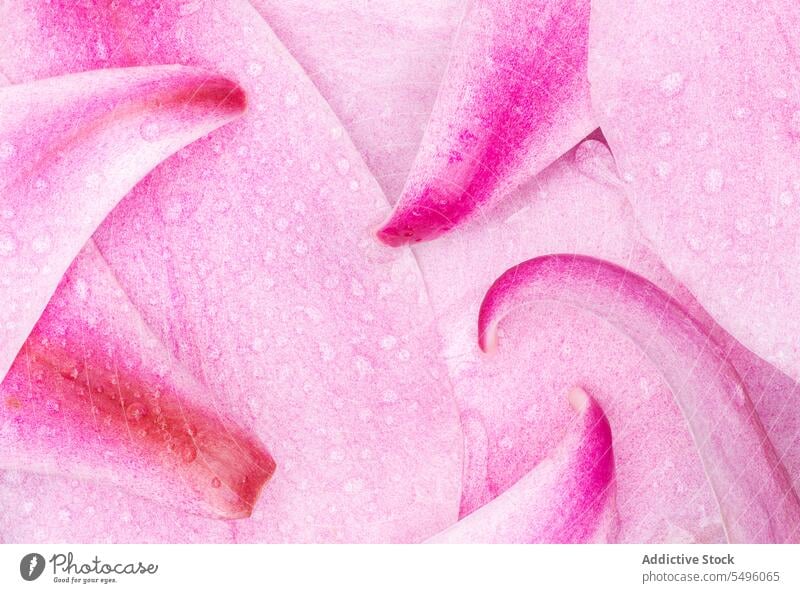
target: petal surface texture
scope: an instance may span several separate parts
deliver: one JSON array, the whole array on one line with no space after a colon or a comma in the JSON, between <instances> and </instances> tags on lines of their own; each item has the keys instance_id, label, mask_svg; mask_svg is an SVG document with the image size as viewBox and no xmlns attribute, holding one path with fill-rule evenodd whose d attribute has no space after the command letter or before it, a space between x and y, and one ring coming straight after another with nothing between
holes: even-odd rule
<instances>
[{"instance_id":1,"label":"petal surface texture","mask_svg":"<svg viewBox=\"0 0 800 593\"><path fill-rule=\"evenodd\" d=\"M444 73L455 34L465 9L465 0L441 0L434 2L423 0L375 0L365 3L358 0L253 0L253 4L304 69L334 110L390 201L394 203L400 194L418 148Z\"/></svg>"},{"instance_id":2,"label":"petal surface texture","mask_svg":"<svg viewBox=\"0 0 800 593\"><path fill-rule=\"evenodd\" d=\"M494 283L483 302L479 319L479 339L482 350L491 351L497 346L499 322L515 308L529 301L554 300L592 312L628 335L662 371L686 419L716 497L729 542L788 542L798 540L800 524L800 504L783 465L774 450L736 371L728 362L722 349L681 306L653 284L613 264L577 255L552 255L530 260L509 270Z\"/></svg>"},{"instance_id":3,"label":"petal surface texture","mask_svg":"<svg viewBox=\"0 0 800 593\"><path fill-rule=\"evenodd\" d=\"M0 387L0 466L6 469L26 470L75 478L110 481L137 495L196 514L232 520L249 516L266 481L270 478L276 466L265 447L239 426L230 410L214 409L206 388L193 379L166 351L137 314L91 241L73 264Z\"/></svg>"},{"instance_id":4,"label":"petal surface texture","mask_svg":"<svg viewBox=\"0 0 800 593\"><path fill-rule=\"evenodd\" d=\"M563 397L575 384L587 390L603 409L613 429L619 532L611 539L626 542L691 541L714 542L724 540L716 506L694 446L675 401L659 371L626 336L593 315L553 302L531 303L523 313L506 318L502 356L485 356L478 347L475 329L481 303L491 284L511 266L546 253L578 252L613 261L673 290L675 282L642 243L624 194L619 189L610 153L601 139L590 138L578 146L480 220L476 220L437 240L414 245L445 341L444 353L459 406L465 435L465 458L460 516L464 517L510 488L555 449L572 414Z\"/></svg>"},{"instance_id":5,"label":"petal surface texture","mask_svg":"<svg viewBox=\"0 0 800 593\"><path fill-rule=\"evenodd\" d=\"M99 70L24 84L0 86L0 264L3 276L0 288L0 377L5 374L70 263L106 215L132 187L162 160L208 132L241 115L245 106L244 94L234 82L202 70L173 66Z\"/></svg>"},{"instance_id":6,"label":"petal surface texture","mask_svg":"<svg viewBox=\"0 0 800 593\"><path fill-rule=\"evenodd\" d=\"M14 81L102 66L180 62L221 72L237 81L248 95L248 110L241 119L181 151L138 184L95 234L94 241L135 308L177 360L208 389L210 409L232 410L258 441L268 445L278 467L248 521L236 522L236 541L420 541L457 520L462 446L459 419L438 347L439 337L421 276L410 251L385 249L369 235L388 212L388 203L326 102L260 16L246 1L221 3L142 2L135 6L104 2L51 6L33 2L4 6L14 34L48 35L22 59L5 53L0 68ZM65 55L61 47L78 48Z\"/></svg>"},{"instance_id":7,"label":"petal surface texture","mask_svg":"<svg viewBox=\"0 0 800 593\"><path fill-rule=\"evenodd\" d=\"M603 522L613 522L615 515L613 508L613 482L614 470L611 429L600 406L580 388L574 388L569 395L569 401L579 415L555 451L509 489L485 506L461 520L457 524L431 539L429 543L579 543L591 541L604 526Z\"/></svg>"},{"instance_id":8,"label":"petal surface texture","mask_svg":"<svg viewBox=\"0 0 800 593\"><path fill-rule=\"evenodd\" d=\"M644 232L671 272L692 292L716 320L748 348L795 378L800 378L800 227L800 88L792 82L800 76L800 6L795 2L744 3L724 0L685 1L665 3L600 0L592 4L590 55L592 102L626 184L630 198Z\"/></svg>"},{"instance_id":9,"label":"petal surface texture","mask_svg":"<svg viewBox=\"0 0 800 593\"><path fill-rule=\"evenodd\" d=\"M222 543L234 543L235 523L202 517L173 508L159 506L153 499L134 496L113 484L11 470L0 472L0 506L5 512L0 517L0 541L7 543L25 542L50 544L58 542L96 544L101 543L207 543L211 541ZM102 525L102 534L97 528Z\"/></svg>"},{"instance_id":10,"label":"petal surface texture","mask_svg":"<svg viewBox=\"0 0 800 593\"><path fill-rule=\"evenodd\" d=\"M519 185L520 181L544 168L593 129L586 74L589 5L588 1L568 2L481 0L472 2L463 21L419 153L394 212L378 231L378 237L390 246L431 239L447 231Z\"/></svg>"}]
</instances>

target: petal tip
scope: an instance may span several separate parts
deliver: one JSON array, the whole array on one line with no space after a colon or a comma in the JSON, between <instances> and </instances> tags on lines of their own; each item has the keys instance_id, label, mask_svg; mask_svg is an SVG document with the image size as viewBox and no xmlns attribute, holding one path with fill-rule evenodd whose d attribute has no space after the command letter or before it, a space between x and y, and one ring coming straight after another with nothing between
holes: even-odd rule
<instances>
[{"instance_id":1,"label":"petal tip","mask_svg":"<svg viewBox=\"0 0 800 593\"><path fill-rule=\"evenodd\" d=\"M589 395L581 388L576 386L570 390L567 396L568 401L576 412L581 413L585 412L589 404Z\"/></svg>"},{"instance_id":2,"label":"petal tip","mask_svg":"<svg viewBox=\"0 0 800 593\"><path fill-rule=\"evenodd\" d=\"M382 225L374 231L375 237L383 244L390 247L400 247L412 242L414 238L413 230L409 229L401 231L391 220Z\"/></svg>"}]
</instances>

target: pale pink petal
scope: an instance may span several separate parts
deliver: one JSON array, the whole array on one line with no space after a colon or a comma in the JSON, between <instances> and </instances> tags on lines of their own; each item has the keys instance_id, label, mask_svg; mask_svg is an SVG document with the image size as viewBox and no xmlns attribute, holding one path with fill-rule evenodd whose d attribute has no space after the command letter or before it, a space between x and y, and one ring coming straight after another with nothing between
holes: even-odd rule
<instances>
[{"instance_id":1,"label":"pale pink petal","mask_svg":"<svg viewBox=\"0 0 800 593\"><path fill-rule=\"evenodd\" d=\"M22 344L44 308L66 268L100 222L133 185L163 159L199 137L242 114L245 104L243 93L232 81L204 71L174 66L94 71L22 85L0 86L0 268L4 279L0 284L0 377L4 376Z\"/></svg>"},{"instance_id":2,"label":"pale pink petal","mask_svg":"<svg viewBox=\"0 0 800 593\"><path fill-rule=\"evenodd\" d=\"M40 543L51 544L55 542L82 543L228 543L234 541L235 523L215 520L180 512L160 505L158 501L133 495L109 484L83 481L52 475L40 475L15 471L2 471L0 475L0 537L0 543Z\"/></svg>"},{"instance_id":3,"label":"pale pink petal","mask_svg":"<svg viewBox=\"0 0 800 593\"><path fill-rule=\"evenodd\" d=\"M418 148L441 82L458 25L465 9L466 0L404 0L372 0L367 3L360 0L254 0L253 4L304 69L331 106L391 202L398 198Z\"/></svg>"},{"instance_id":4,"label":"pale pink petal","mask_svg":"<svg viewBox=\"0 0 800 593\"><path fill-rule=\"evenodd\" d=\"M717 506L680 411L658 368L626 336L595 316L557 303L535 303L503 323L506 344L501 356L486 357L478 350L475 329L480 303L492 282L509 267L541 254L568 251L587 253L625 266L671 290L677 285L641 240L624 195L619 191L613 162L601 136L596 133L483 218L469 223L447 236L414 247L444 336L446 356L465 431L465 461L461 515L467 515L508 489L554 449L570 416L562 397L572 385L584 385L603 408L614 431L617 501L620 508L618 542L723 541Z\"/></svg>"},{"instance_id":5,"label":"pale pink petal","mask_svg":"<svg viewBox=\"0 0 800 593\"><path fill-rule=\"evenodd\" d=\"M615 530L614 492L613 488L614 466L611 429L600 406L580 388L574 388L569 395L569 401L579 416L567 432L557 449L513 486L486 505L428 541L432 543L580 543L605 539L606 532Z\"/></svg>"},{"instance_id":6,"label":"pale pink petal","mask_svg":"<svg viewBox=\"0 0 800 593\"><path fill-rule=\"evenodd\" d=\"M510 269L493 284L482 305L479 321L479 339L482 349L490 351L496 348L499 324L506 315L527 301L553 300L592 312L627 334L661 370L685 416L718 503L728 539L735 542L795 542L800 536L800 503L783 466L775 452L736 371L727 361L723 350L678 303L648 281L624 269L603 261L577 255L553 255L534 259Z\"/></svg>"},{"instance_id":7,"label":"pale pink petal","mask_svg":"<svg viewBox=\"0 0 800 593\"><path fill-rule=\"evenodd\" d=\"M236 424L250 419L236 410L215 409L206 388L200 385L175 363L140 319L91 242L78 256L0 387L0 467L114 482L131 492L186 511L227 519L249 517L261 490L276 466L263 445Z\"/></svg>"},{"instance_id":8,"label":"pale pink petal","mask_svg":"<svg viewBox=\"0 0 800 593\"><path fill-rule=\"evenodd\" d=\"M247 93L250 109L239 122L186 149L139 184L96 234L96 242L133 302L175 356L208 386L217 406L249 413L254 436L268 445L279 466L250 519L237 524L237 538L252 541L406 541L424 539L457 519L461 461L461 429L437 346L439 339L418 269L411 252L390 250L376 244L369 231L388 213L388 204L327 105L260 17L247 3L236 1L221 6L199 5L191 12L170 4L145 2L136 7L52 7L34 3L15 13L18 29L49 32L41 47L80 46L81 51L51 61L43 54L24 62L2 64L11 79L23 79L43 70L95 68L99 63L179 62L214 68L235 78ZM124 23L141 23L131 30Z\"/></svg>"},{"instance_id":9,"label":"pale pink petal","mask_svg":"<svg viewBox=\"0 0 800 593\"><path fill-rule=\"evenodd\" d=\"M629 189L629 196L644 231L671 272L697 297L710 314L743 344L796 379L800 378L800 231L800 88L792 82L799 76L800 8L796 2L744 3L731 0L687 0L665 3L601 0L593 3L590 51L590 74L593 104Z\"/></svg>"},{"instance_id":10,"label":"pale pink petal","mask_svg":"<svg viewBox=\"0 0 800 593\"><path fill-rule=\"evenodd\" d=\"M526 178L547 166L595 127L589 106L586 71L589 1L570 2L479 0L471 2L452 52L450 62L416 160L394 212L377 233L386 244L397 245L431 239L453 228L482 208L487 208Z\"/></svg>"}]
</instances>

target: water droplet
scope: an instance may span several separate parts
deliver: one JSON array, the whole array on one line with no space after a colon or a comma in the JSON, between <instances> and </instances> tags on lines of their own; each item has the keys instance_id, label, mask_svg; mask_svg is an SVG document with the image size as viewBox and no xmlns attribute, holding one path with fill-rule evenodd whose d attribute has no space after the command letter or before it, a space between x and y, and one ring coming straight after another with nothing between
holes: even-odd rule
<instances>
[{"instance_id":1,"label":"water droplet","mask_svg":"<svg viewBox=\"0 0 800 593\"><path fill-rule=\"evenodd\" d=\"M751 221L747 218L738 218L735 222L735 227L738 232L743 235L748 235L752 234L753 230L753 225Z\"/></svg>"},{"instance_id":2,"label":"water droplet","mask_svg":"<svg viewBox=\"0 0 800 593\"><path fill-rule=\"evenodd\" d=\"M16 149L12 143L6 141L1 143L0 144L0 161L6 161L13 157L16 153Z\"/></svg>"},{"instance_id":3,"label":"water droplet","mask_svg":"<svg viewBox=\"0 0 800 593\"><path fill-rule=\"evenodd\" d=\"M221 486L221 482L219 478L218 477L214 477L211 482L211 486L214 488L218 488Z\"/></svg>"},{"instance_id":4,"label":"water droplet","mask_svg":"<svg viewBox=\"0 0 800 593\"><path fill-rule=\"evenodd\" d=\"M347 481L344 486L344 490L347 492L357 492L362 490L364 485L363 480L356 478Z\"/></svg>"},{"instance_id":5,"label":"water droplet","mask_svg":"<svg viewBox=\"0 0 800 593\"><path fill-rule=\"evenodd\" d=\"M0 234L0 256L9 256L14 252L16 248L16 244L14 240L10 235L4 234Z\"/></svg>"},{"instance_id":6,"label":"water droplet","mask_svg":"<svg viewBox=\"0 0 800 593\"><path fill-rule=\"evenodd\" d=\"M356 279L351 279L351 293L355 296L359 297L365 295L365 289L363 285Z\"/></svg>"},{"instance_id":7,"label":"water droplet","mask_svg":"<svg viewBox=\"0 0 800 593\"><path fill-rule=\"evenodd\" d=\"M668 162L664 161L660 161L655 164L654 168L654 172L656 176L663 179L667 177L671 171L672 167Z\"/></svg>"},{"instance_id":8,"label":"water droplet","mask_svg":"<svg viewBox=\"0 0 800 593\"><path fill-rule=\"evenodd\" d=\"M284 98L284 102L287 107L292 107L297 105L299 101L299 97L295 91L291 91L286 94Z\"/></svg>"},{"instance_id":9,"label":"water droplet","mask_svg":"<svg viewBox=\"0 0 800 593\"><path fill-rule=\"evenodd\" d=\"M151 142L155 141L159 138L160 132L160 127L157 121L151 120L146 120L141 124L139 129L141 137L146 141Z\"/></svg>"},{"instance_id":10,"label":"water droplet","mask_svg":"<svg viewBox=\"0 0 800 593\"><path fill-rule=\"evenodd\" d=\"M187 443L182 446L180 450L181 459L186 463L191 463L196 459L197 455L197 450L195 446L191 443Z\"/></svg>"},{"instance_id":11,"label":"water droplet","mask_svg":"<svg viewBox=\"0 0 800 593\"><path fill-rule=\"evenodd\" d=\"M703 186L706 192L710 194L719 193L723 186L723 173L718 169L711 169L706 172L703 181Z\"/></svg>"},{"instance_id":12,"label":"water droplet","mask_svg":"<svg viewBox=\"0 0 800 593\"><path fill-rule=\"evenodd\" d=\"M780 204L787 207L791 206L794 202L794 198L793 194L789 191L785 191L780 194L779 199Z\"/></svg>"},{"instance_id":13,"label":"water droplet","mask_svg":"<svg viewBox=\"0 0 800 593\"><path fill-rule=\"evenodd\" d=\"M36 237L32 242L31 247L34 252L39 254L43 254L48 252L52 247L52 239L49 234L45 233Z\"/></svg>"},{"instance_id":14,"label":"water droplet","mask_svg":"<svg viewBox=\"0 0 800 593\"><path fill-rule=\"evenodd\" d=\"M692 234L687 234L685 238L686 242L691 250L695 252L700 252L704 250L705 246L701 238L696 235Z\"/></svg>"},{"instance_id":15,"label":"water droplet","mask_svg":"<svg viewBox=\"0 0 800 593\"><path fill-rule=\"evenodd\" d=\"M350 164L348 160L344 158L342 158L337 161L337 168L341 174L345 174L349 171L350 167Z\"/></svg>"},{"instance_id":16,"label":"water droplet","mask_svg":"<svg viewBox=\"0 0 800 593\"><path fill-rule=\"evenodd\" d=\"M134 402L126 408L126 415L129 420L133 422L138 422L144 418L147 414L147 410L146 406L138 402Z\"/></svg>"},{"instance_id":17,"label":"water droplet","mask_svg":"<svg viewBox=\"0 0 800 593\"><path fill-rule=\"evenodd\" d=\"M682 90L684 79L684 75L678 72L673 72L663 78L660 83L661 90L664 95L670 97L677 95Z\"/></svg>"},{"instance_id":18,"label":"water droplet","mask_svg":"<svg viewBox=\"0 0 800 593\"><path fill-rule=\"evenodd\" d=\"M213 210L217 213L222 214L228 211L231 205L229 201L223 200L217 200L213 206Z\"/></svg>"},{"instance_id":19,"label":"water droplet","mask_svg":"<svg viewBox=\"0 0 800 593\"><path fill-rule=\"evenodd\" d=\"M386 335L381 339L380 344L382 349L387 350L394 348L397 343L397 337L390 335Z\"/></svg>"},{"instance_id":20,"label":"water droplet","mask_svg":"<svg viewBox=\"0 0 800 593\"><path fill-rule=\"evenodd\" d=\"M672 141L672 136L670 132L666 131L661 131L657 136L656 141L656 145L661 147L668 146Z\"/></svg>"},{"instance_id":21,"label":"water droplet","mask_svg":"<svg viewBox=\"0 0 800 593\"><path fill-rule=\"evenodd\" d=\"M262 64L258 62L250 62L247 67L247 71L249 75L255 77L261 75L263 72L264 68Z\"/></svg>"}]
</instances>

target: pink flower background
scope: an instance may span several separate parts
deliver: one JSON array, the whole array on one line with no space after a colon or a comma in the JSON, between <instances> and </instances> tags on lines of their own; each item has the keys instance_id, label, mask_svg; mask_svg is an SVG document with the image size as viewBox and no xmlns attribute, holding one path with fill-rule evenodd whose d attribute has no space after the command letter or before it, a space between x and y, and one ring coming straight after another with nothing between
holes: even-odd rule
<instances>
[{"instance_id":1,"label":"pink flower background","mask_svg":"<svg viewBox=\"0 0 800 593\"><path fill-rule=\"evenodd\" d=\"M0 3L0 377L0 541L8 542L783 542L800 540L800 407L796 406L800 361L800 7L790 0L750 3L728 0L407 0L18 0Z\"/></svg>"}]
</instances>

